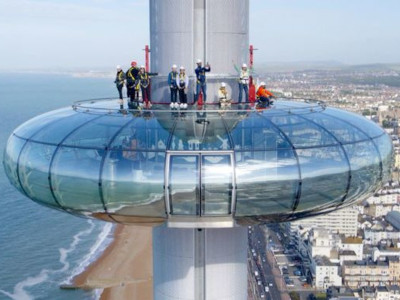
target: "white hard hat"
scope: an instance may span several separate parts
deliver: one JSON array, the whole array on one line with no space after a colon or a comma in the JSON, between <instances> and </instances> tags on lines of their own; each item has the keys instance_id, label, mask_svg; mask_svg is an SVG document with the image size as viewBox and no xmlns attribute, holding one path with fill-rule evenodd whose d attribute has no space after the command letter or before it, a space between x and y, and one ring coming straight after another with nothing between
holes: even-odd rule
<instances>
[{"instance_id":1,"label":"white hard hat","mask_svg":"<svg viewBox=\"0 0 400 300\"><path fill-rule=\"evenodd\" d=\"M177 67L178 66L174 64L173 66L172 64L172 69L176 69Z\"/></svg>"},{"instance_id":2,"label":"white hard hat","mask_svg":"<svg viewBox=\"0 0 400 300\"><path fill-rule=\"evenodd\" d=\"M141 69L145 69L145 66L141 65L140 68Z\"/></svg>"},{"instance_id":3,"label":"white hard hat","mask_svg":"<svg viewBox=\"0 0 400 300\"><path fill-rule=\"evenodd\" d=\"M265 86L267 84L265 82L261 82L260 85L261 86Z\"/></svg>"},{"instance_id":4,"label":"white hard hat","mask_svg":"<svg viewBox=\"0 0 400 300\"><path fill-rule=\"evenodd\" d=\"M201 59L197 59L197 64L202 63L202 60Z\"/></svg>"},{"instance_id":5,"label":"white hard hat","mask_svg":"<svg viewBox=\"0 0 400 300\"><path fill-rule=\"evenodd\" d=\"M226 83L224 82L222 82L221 85L221 87L226 87Z\"/></svg>"},{"instance_id":6,"label":"white hard hat","mask_svg":"<svg viewBox=\"0 0 400 300\"><path fill-rule=\"evenodd\" d=\"M117 70L121 70L122 69L120 65L117 65L116 68Z\"/></svg>"},{"instance_id":7,"label":"white hard hat","mask_svg":"<svg viewBox=\"0 0 400 300\"><path fill-rule=\"evenodd\" d=\"M247 68L247 64L243 63L242 66L242 68Z\"/></svg>"},{"instance_id":8,"label":"white hard hat","mask_svg":"<svg viewBox=\"0 0 400 300\"><path fill-rule=\"evenodd\" d=\"M186 67L182 66L181 65L180 70L185 70L185 68Z\"/></svg>"}]
</instances>

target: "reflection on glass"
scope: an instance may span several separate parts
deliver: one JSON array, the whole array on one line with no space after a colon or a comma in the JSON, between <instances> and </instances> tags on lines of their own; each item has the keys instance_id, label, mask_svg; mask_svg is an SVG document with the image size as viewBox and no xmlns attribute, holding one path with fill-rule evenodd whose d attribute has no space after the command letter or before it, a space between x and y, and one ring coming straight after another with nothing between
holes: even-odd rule
<instances>
[{"instance_id":1,"label":"reflection on glass","mask_svg":"<svg viewBox=\"0 0 400 300\"><path fill-rule=\"evenodd\" d=\"M199 198L199 163L197 155L175 155L170 157L169 189L171 214L180 215L200 215Z\"/></svg>"},{"instance_id":2,"label":"reflection on glass","mask_svg":"<svg viewBox=\"0 0 400 300\"><path fill-rule=\"evenodd\" d=\"M244 150L248 151L257 150L271 150L279 148L291 148L289 143L279 130L275 128L271 122L261 117L257 113L253 113L250 118L245 119L241 122L233 129L231 133L234 144L234 150Z\"/></svg>"},{"instance_id":3,"label":"reflection on glass","mask_svg":"<svg viewBox=\"0 0 400 300\"><path fill-rule=\"evenodd\" d=\"M20 179L26 194L35 201L42 202L49 205L58 207L52 195L48 179L50 162L56 147L48 145L31 142L28 142L21 154L19 168Z\"/></svg>"},{"instance_id":4,"label":"reflection on glass","mask_svg":"<svg viewBox=\"0 0 400 300\"><path fill-rule=\"evenodd\" d=\"M338 143L332 136L320 127L305 119L295 115L289 114L285 116L274 116L268 117L274 124L278 126L280 130L282 130L296 148L300 148L320 146L334 145Z\"/></svg>"},{"instance_id":5,"label":"reflection on glass","mask_svg":"<svg viewBox=\"0 0 400 300\"><path fill-rule=\"evenodd\" d=\"M371 141L366 141L366 142L344 145L344 147L349 159L351 167L351 176L350 189L347 196L348 202L358 198L361 194L373 192L379 183L380 171L379 154Z\"/></svg>"},{"instance_id":6,"label":"reflection on glass","mask_svg":"<svg viewBox=\"0 0 400 300\"><path fill-rule=\"evenodd\" d=\"M331 205L342 201L346 193L350 173L349 166L343 151L340 147L319 147L321 148L299 149L296 150L299 158L302 178L302 184L301 197L297 209L298 211L316 208L327 205Z\"/></svg>"},{"instance_id":7,"label":"reflection on glass","mask_svg":"<svg viewBox=\"0 0 400 300\"><path fill-rule=\"evenodd\" d=\"M368 137L376 137L384 133L383 129L381 128L371 121L370 121L363 116L353 113L333 108L327 108L323 113L323 114L327 114L336 118L340 120L344 120L344 121L349 123L358 128L364 132L370 136Z\"/></svg>"},{"instance_id":8,"label":"reflection on glass","mask_svg":"<svg viewBox=\"0 0 400 300\"><path fill-rule=\"evenodd\" d=\"M136 216L144 216L161 217L165 216L164 191L164 176L165 152L141 152L126 150L113 150L108 153L104 165L102 177L102 189L105 205L109 212L123 215Z\"/></svg>"},{"instance_id":9,"label":"reflection on glass","mask_svg":"<svg viewBox=\"0 0 400 300\"><path fill-rule=\"evenodd\" d=\"M201 215L226 215L231 213L232 187L232 176L231 155L202 155L202 177L201 182L202 186L201 189L202 210Z\"/></svg>"},{"instance_id":10,"label":"reflection on glass","mask_svg":"<svg viewBox=\"0 0 400 300\"><path fill-rule=\"evenodd\" d=\"M79 128L73 133L63 142L63 145L67 145L79 147L87 147L94 148L103 149L108 146L111 140L119 130L123 126L130 120L120 117L102 116L91 121Z\"/></svg>"},{"instance_id":11,"label":"reflection on glass","mask_svg":"<svg viewBox=\"0 0 400 300\"><path fill-rule=\"evenodd\" d=\"M33 135L31 139L35 141L40 142L50 143L56 145L60 143L66 136L78 127L85 123L98 117L98 116L91 114L84 114L80 113L67 117L69 118L62 118L53 122Z\"/></svg>"},{"instance_id":12,"label":"reflection on glass","mask_svg":"<svg viewBox=\"0 0 400 300\"><path fill-rule=\"evenodd\" d=\"M236 216L248 216L277 214L283 212L288 213L292 210L297 192L299 181L299 173L296 159L292 149L280 149L276 151L272 151L236 152L236 175L237 193Z\"/></svg>"},{"instance_id":13,"label":"reflection on glass","mask_svg":"<svg viewBox=\"0 0 400 300\"><path fill-rule=\"evenodd\" d=\"M386 134L376 139L374 139L375 146L376 144L378 148L380 153L380 157L382 160L382 181L385 182L389 181L391 177L392 166L393 162L393 146L390 137Z\"/></svg>"},{"instance_id":14,"label":"reflection on glass","mask_svg":"<svg viewBox=\"0 0 400 300\"><path fill-rule=\"evenodd\" d=\"M120 133L119 132L111 146L112 149L120 149L124 148L128 145L130 140L134 139L137 141L135 147L136 148L129 148L132 150L136 150L140 151L145 150L150 151L165 150L169 135L169 132L163 128L162 128L157 119L153 118L149 119L141 118L137 118L130 121L128 125L122 129Z\"/></svg>"},{"instance_id":15,"label":"reflection on glass","mask_svg":"<svg viewBox=\"0 0 400 300\"><path fill-rule=\"evenodd\" d=\"M312 113L302 116L320 125L331 133L342 143L351 143L365 140L370 138L362 132L357 128L343 121L333 117L327 114L315 113Z\"/></svg>"},{"instance_id":16,"label":"reflection on glass","mask_svg":"<svg viewBox=\"0 0 400 300\"><path fill-rule=\"evenodd\" d=\"M56 153L51 171L51 181L55 196L59 203L63 206L80 210L94 211L95 212L104 211L99 192L99 178L100 164L102 160L102 153L94 149L82 149L66 147L61 147Z\"/></svg>"},{"instance_id":17,"label":"reflection on glass","mask_svg":"<svg viewBox=\"0 0 400 300\"><path fill-rule=\"evenodd\" d=\"M14 132L17 136L25 138L30 138L33 134L37 132L49 124L54 122L58 122L61 119L76 114L76 112L69 108L66 108L58 110L49 112L38 116L26 122L17 128Z\"/></svg>"},{"instance_id":18,"label":"reflection on glass","mask_svg":"<svg viewBox=\"0 0 400 300\"><path fill-rule=\"evenodd\" d=\"M172 134L170 146L170 150L228 150L232 148L225 126L219 114L217 113L211 113L200 112L196 113L187 113L184 118L179 119Z\"/></svg>"},{"instance_id":19,"label":"reflection on glass","mask_svg":"<svg viewBox=\"0 0 400 300\"><path fill-rule=\"evenodd\" d=\"M18 158L20 154L21 150L26 142L26 141L16 137L15 135L11 135L7 143L6 148L4 152L3 163L6 174L10 181L19 191L23 193L23 191L19 183L17 171Z\"/></svg>"}]
</instances>

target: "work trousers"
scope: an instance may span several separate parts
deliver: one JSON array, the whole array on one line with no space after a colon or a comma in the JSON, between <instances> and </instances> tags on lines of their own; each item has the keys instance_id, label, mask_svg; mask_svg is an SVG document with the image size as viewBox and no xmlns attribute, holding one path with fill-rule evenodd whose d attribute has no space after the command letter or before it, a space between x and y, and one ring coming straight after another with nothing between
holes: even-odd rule
<instances>
[{"instance_id":1,"label":"work trousers","mask_svg":"<svg viewBox=\"0 0 400 300\"><path fill-rule=\"evenodd\" d=\"M116 85L119 95L119 99L121 99L122 101L123 97L122 92L123 88L123 84L118 84Z\"/></svg>"},{"instance_id":2,"label":"work trousers","mask_svg":"<svg viewBox=\"0 0 400 300\"><path fill-rule=\"evenodd\" d=\"M205 104L207 97L207 87L206 83L197 83L196 90L196 95L195 102L197 102L200 94L200 91L202 91L203 95L203 100Z\"/></svg>"},{"instance_id":3,"label":"work trousers","mask_svg":"<svg viewBox=\"0 0 400 300\"><path fill-rule=\"evenodd\" d=\"M249 101L248 85L247 84L239 83L239 97L238 102L241 103L242 101L242 96L244 90L245 97L245 101L244 101L245 103Z\"/></svg>"},{"instance_id":4,"label":"work trousers","mask_svg":"<svg viewBox=\"0 0 400 300\"><path fill-rule=\"evenodd\" d=\"M178 89L174 87L175 88L170 88L171 96L171 103L176 103L177 101L177 99Z\"/></svg>"},{"instance_id":5,"label":"work trousers","mask_svg":"<svg viewBox=\"0 0 400 300\"><path fill-rule=\"evenodd\" d=\"M142 96L143 102L148 102L149 100L149 95L150 97L149 90L149 86L145 87L141 87Z\"/></svg>"},{"instance_id":6,"label":"work trousers","mask_svg":"<svg viewBox=\"0 0 400 300\"><path fill-rule=\"evenodd\" d=\"M179 89L179 99L180 103L185 103L186 105L187 101L187 93L186 95L185 89Z\"/></svg>"}]
</instances>

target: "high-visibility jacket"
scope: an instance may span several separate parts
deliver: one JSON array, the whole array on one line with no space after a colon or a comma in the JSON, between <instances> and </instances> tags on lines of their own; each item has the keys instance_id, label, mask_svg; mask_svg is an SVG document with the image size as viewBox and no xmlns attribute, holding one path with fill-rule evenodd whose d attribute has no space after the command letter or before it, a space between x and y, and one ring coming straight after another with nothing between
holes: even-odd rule
<instances>
[{"instance_id":1,"label":"high-visibility jacket","mask_svg":"<svg viewBox=\"0 0 400 300\"><path fill-rule=\"evenodd\" d=\"M143 72L145 73L139 73L138 78L140 81L140 86L144 88L147 88L149 85L149 77L147 72Z\"/></svg>"},{"instance_id":2,"label":"high-visibility jacket","mask_svg":"<svg viewBox=\"0 0 400 300\"><path fill-rule=\"evenodd\" d=\"M274 96L274 94L266 89L262 86L260 86L257 91L257 97L263 97L268 98L272 96L273 98Z\"/></svg>"},{"instance_id":3,"label":"high-visibility jacket","mask_svg":"<svg viewBox=\"0 0 400 300\"><path fill-rule=\"evenodd\" d=\"M249 84L249 71L247 70L241 70L240 74L239 81L241 84L245 84L245 85Z\"/></svg>"},{"instance_id":4,"label":"high-visibility jacket","mask_svg":"<svg viewBox=\"0 0 400 300\"><path fill-rule=\"evenodd\" d=\"M220 88L218 91L218 97L221 102L227 101L228 99L228 94L226 89L224 88Z\"/></svg>"},{"instance_id":5,"label":"high-visibility jacket","mask_svg":"<svg viewBox=\"0 0 400 300\"><path fill-rule=\"evenodd\" d=\"M115 79L114 83L119 86L124 84L124 80L126 79L125 73L121 70L122 71L118 71L116 75L116 79Z\"/></svg>"},{"instance_id":6,"label":"high-visibility jacket","mask_svg":"<svg viewBox=\"0 0 400 300\"><path fill-rule=\"evenodd\" d=\"M176 85L177 85L179 89L188 88L189 83L189 79L187 75L184 73L180 73L178 77L176 79Z\"/></svg>"},{"instance_id":7,"label":"high-visibility jacket","mask_svg":"<svg viewBox=\"0 0 400 300\"><path fill-rule=\"evenodd\" d=\"M126 72L126 76L128 83L133 84L137 78L139 71L140 70L136 67L132 67Z\"/></svg>"},{"instance_id":8,"label":"high-visibility jacket","mask_svg":"<svg viewBox=\"0 0 400 300\"><path fill-rule=\"evenodd\" d=\"M202 67L200 66L195 69L195 71L198 85L199 84L205 84L206 82L206 77L205 73L211 71L211 68L209 67Z\"/></svg>"},{"instance_id":9,"label":"high-visibility jacket","mask_svg":"<svg viewBox=\"0 0 400 300\"><path fill-rule=\"evenodd\" d=\"M168 85L172 88L176 88L177 86L177 82L178 72L175 72L171 71L168 76Z\"/></svg>"}]
</instances>

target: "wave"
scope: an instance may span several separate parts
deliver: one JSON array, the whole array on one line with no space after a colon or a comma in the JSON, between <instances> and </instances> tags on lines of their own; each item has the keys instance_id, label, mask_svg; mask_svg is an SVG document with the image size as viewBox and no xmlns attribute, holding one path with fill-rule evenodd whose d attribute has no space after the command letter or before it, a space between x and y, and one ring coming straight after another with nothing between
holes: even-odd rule
<instances>
[{"instance_id":1,"label":"wave","mask_svg":"<svg viewBox=\"0 0 400 300\"><path fill-rule=\"evenodd\" d=\"M80 262L76 268L74 268L70 276L61 284L71 284L74 277L81 273L94 261L98 258L109 245L113 239L112 235L113 225L114 224L108 223L104 225L103 229L95 243L92 246L89 251Z\"/></svg>"},{"instance_id":2,"label":"wave","mask_svg":"<svg viewBox=\"0 0 400 300\"><path fill-rule=\"evenodd\" d=\"M14 286L13 292L9 292L0 289L0 294L8 297L14 300L33 300L35 297L28 293L26 289L40 284L47 281L51 275L59 273L64 273L68 271L70 267L70 263L68 261L68 255L75 250L82 238L91 234L95 228L95 224L92 220L88 220L89 228L79 232L73 236L73 239L68 248L60 248L59 251L60 255L59 260L62 266L61 268L52 270L46 269L41 270L41 272L35 276L31 276L21 281ZM112 224L106 224L103 228L98 238L91 248L89 252L72 272L73 275L71 275L68 280L69 282L74 276L78 274L96 258L100 255L100 254L109 244L113 240L109 236L113 227ZM100 291L94 291L94 294L98 299Z\"/></svg>"}]
</instances>

